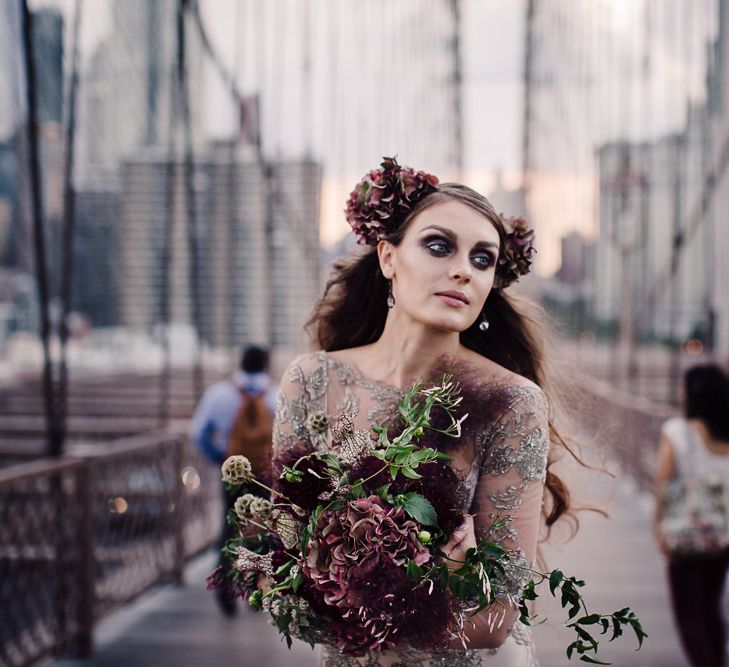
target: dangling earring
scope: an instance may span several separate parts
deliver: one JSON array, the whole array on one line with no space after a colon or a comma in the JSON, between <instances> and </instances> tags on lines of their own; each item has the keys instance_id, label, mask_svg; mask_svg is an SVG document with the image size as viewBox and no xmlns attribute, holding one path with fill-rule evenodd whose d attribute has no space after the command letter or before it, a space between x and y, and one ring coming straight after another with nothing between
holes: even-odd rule
<instances>
[{"instance_id":1,"label":"dangling earring","mask_svg":"<svg viewBox=\"0 0 729 667\"><path fill-rule=\"evenodd\" d=\"M482 313L482 321L478 324L480 331L485 332L489 330L490 324L487 318L486 317L485 313Z\"/></svg>"},{"instance_id":2,"label":"dangling earring","mask_svg":"<svg viewBox=\"0 0 729 667\"><path fill-rule=\"evenodd\" d=\"M392 292L392 282L388 280L388 287L387 304L388 308L392 309L395 305L395 300L394 296Z\"/></svg>"}]
</instances>

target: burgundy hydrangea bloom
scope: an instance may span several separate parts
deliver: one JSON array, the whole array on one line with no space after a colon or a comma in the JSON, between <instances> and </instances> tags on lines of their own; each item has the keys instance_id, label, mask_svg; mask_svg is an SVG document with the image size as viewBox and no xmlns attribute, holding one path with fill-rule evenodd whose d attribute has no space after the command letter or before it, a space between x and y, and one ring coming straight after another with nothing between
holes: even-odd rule
<instances>
[{"instance_id":1,"label":"burgundy hydrangea bloom","mask_svg":"<svg viewBox=\"0 0 729 667\"><path fill-rule=\"evenodd\" d=\"M345 211L347 220L351 226L360 244L376 245L382 236L396 228L405 218L418 200L437 189L438 177L428 173L399 165L394 157L384 157L379 170L370 170L350 194Z\"/></svg>"},{"instance_id":2,"label":"burgundy hydrangea bloom","mask_svg":"<svg viewBox=\"0 0 729 667\"><path fill-rule=\"evenodd\" d=\"M431 553L417 539L418 525L407 517L401 507L386 507L377 495L348 502L339 509L326 510L321 515L302 562L302 571L314 588L322 592L324 603L338 608L342 618L349 621L348 625L361 625L366 631L364 644L359 644L356 650L373 650L395 646L398 642L397 629L410 608L407 591L412 590L412 582L406 583L406 566L410 559L421 566L431 560ZM371 594L370 589L382 581L383 576L390 580L389 589L396 588L403 593L398 597L389 590ZM353 639L349 636L339 648L346 649Z\"/></svg>"},{"instance_id":3,"label":"burgundy hydrangea bloom","mask_svg":"<svg viewBox=\"0 0 729 667\"><path fill-rule=\"evenodd\" d=\"M497 262L495 287L503 288L507 287L524 275L529 273L533 255L536 251L533 244L535 235L534 230L529 228L523 217L507 217L502 214L501 219L507 233L507 237Z\"/></svg>"}]
</instances>

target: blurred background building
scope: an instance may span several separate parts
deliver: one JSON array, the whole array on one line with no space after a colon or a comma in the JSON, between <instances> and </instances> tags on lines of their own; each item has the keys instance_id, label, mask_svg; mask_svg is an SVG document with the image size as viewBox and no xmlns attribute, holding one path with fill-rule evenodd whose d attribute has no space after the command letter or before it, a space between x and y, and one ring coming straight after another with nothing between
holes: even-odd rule
<instances>
[{"instance_id":1,"label":"blurred background building","mask_svg":"<svg viewBox=\"0 0 729 667\"><path fill-rule=\"evenodd\" d=\"M0 133L0 363L6 376L22 367L14 341L35 335L47 310L52 340L63 320L72 324L71 350L100 339L147 341L146 364L163 364L170 332L176 331L175 363L203 363L245 341L264 342L289 355L306 343L301 329L325 280L332 257L351 248L341 208L351 186L384 155L397 154L402 162L465 182L487 193L501 212L529 217L539 233L537 275L523 281L522 290L544 301L565 324L565 340L598 345L628 379L638 371L642 350L653 350L675 372L689 342L693 352L729 359L729 313L721 290L728 280L723 255L729 242L720 212L726 191L727 10L724 0L602 0L555 2L523 0L503 6L471 0L420 0L410 3L358 2L220 0L101 1L41 0L30 2L42 210L49 303L39 304L28 160L27 103L21 1L2 0ZM63 275L72 267L71 307L63 307ZM71 263L62 239L71 228Z\"/></svg>"}]
</instances>

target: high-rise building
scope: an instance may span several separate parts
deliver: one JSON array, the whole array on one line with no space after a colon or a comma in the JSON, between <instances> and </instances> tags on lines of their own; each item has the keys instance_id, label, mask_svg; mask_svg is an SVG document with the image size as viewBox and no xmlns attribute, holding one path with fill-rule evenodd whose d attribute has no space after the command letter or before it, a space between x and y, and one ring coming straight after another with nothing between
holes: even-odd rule
<instances>
[{"instance_id":1,"label":"high-rise building","mask_svg":"<svg viewBox=\"0 0 729 667\"><path fill-rule=\"evenodd\" d=\"M598 152L599 174L599 230L593 278L595 286L594 314L601 320L610 321L625 316L624 299L630 299L630 310L640 334L684 340L705 328L709 275L698 268L707 266L707 242L705 228L688 238L682 237L683 247L677 274L672 281L669 276L676 233L684 226L698 203L704 178L708 149L706 138L706 110L701 107L690 109L686 130L648 142L615 142L603 145Z\"/></svg>"},{"instance_id":2,"label":"high-rise building","mask_svg":"<svg viewBox=\"0 0 729 667\"><path fill-rule=\"evenodd\" d=\"M586 278L588 271L588 260L591 248L583 235L578 232L572 231L561 238L561 262L560 267L556 274L556 278L563 283L574 286L581 285Z\"/></svg>"},{"instance_id":3,"label":"high-rise building","mask_svg":"<svg viewBox=\"0 0 729 667\"><path fill-rule=\"evenodd\" d=\"M274 188L272 207L271 254L270 282L271 288L271 327L272 343L277 346L298 346L304 339L301 330L309 316L319 292L321 257L318 229L321 170L315 162L303 160L274 163L272 167L272 181Z\"/></svg>"},{"instance_id":4,"label":"high-rise building","mask_svg":"<svg viewBox=\"0 0 729 667\"><path fill-rule=\"evenodd\" d=\"M76 216L74 232L74 243L73 300L72 309L85 317L92 326L103 327L119 325L120 274L119 251L121 234L120 219L120 197L118 193L107 191L78 191L75 197Z\"/></svg>"},{"instance_id":5,"label":"high-rise building","mask_svg":"<svg viewBox=\"0 0 729 667\"><path fill-rule=\"evenodd\" d=\"M33 53L35 68L37 102L38 106L37 116L39 123L61 123L63 110L63 64L64 60L63 37L64 24L62 15L58 10L47 7L33 12L32 17L32 29Z\"/></svg>"},{"instance_id":6,"label":"high-rise building","mask_svg":"<svg viewBox=\"0 0 729 667\"><path fill-rule=\"evenodd\" d=\"M20 3L13 0L0 0L0 80L2 84L2 94L0 94L0 142L13 135L20 121L24 105L23 98L23 76L20 22Z\"/></svg>"},{"instance_id":7,"label":"high-rise building","mask_svg":"<svg viewBox=\"0 0 729 667\"><path fill-rule=\"evenodd\" d=\"M726 164L727 158L726 145L729 135L729 43L729 3L725 0L719 0L719 33L715 46L714 68L710 75L711 151L710 164L717 166L718 178L710 193L710 204L707 219L701 223L708 228L708 244L712 249L710 265L706 267L711 285L709 306L712 323L712 336L717 356L726 363L729 358L729 299L726 294L729 283L729 263L726 258L729 251L729 225L726 220L729 207L729 169Z\"/></svg>"},{"instance_id":8,"label":"high-rise building","mask_svg":"<svg viewBox=\"0 0 729 667\"><path fill-rule=\"evenodd\" d=\"M301 341L301 329L320 290L320 253L318 229L321 170L317 163L288 161L270 164L268 182L257 160L231 147L220 147L197 157L190 185L186 182L183 164L170 164L160 152L147 150L122 165L121 237L119 242L122 325L149 332L161 321L166 298L170 321L194 324L195 314L192 287L196 251L200 334L212 346L230 346L252 341L280 347L297 347ZM191 223L186 212L189 205L196 211ZM266 189L271 188L268 207ZM195 233L188 229L194 223Z\"/></svg>"},{"instance_id":9,"label":"high-rise building","mask_svg":"<svg viewBox=\"0 0 729 667\"><path fill-rule=\"evenodd\" d=\"M111 4L113 31L96 49L82 75L79 133L80 148L77 163L78 180L83 183L103 183L104 187L117 182L121 162L142 147L169 145L173 139L174 114L181 118L179 106L174 104L177 86L177 0L126 0ZM186 19L186 70L190 91L191 131L194 143L198 146L202 141L202 53L197 33ZM177 123L178 131L177 142L181 141L181 123Z\"/></svg>"}]
</instances>

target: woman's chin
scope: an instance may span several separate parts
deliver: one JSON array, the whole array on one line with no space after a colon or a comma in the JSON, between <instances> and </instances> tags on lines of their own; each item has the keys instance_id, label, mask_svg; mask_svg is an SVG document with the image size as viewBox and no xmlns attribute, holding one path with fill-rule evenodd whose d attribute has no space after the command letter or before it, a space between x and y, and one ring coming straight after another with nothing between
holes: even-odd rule
<instances>
[{"instance_id":1,"label":"woman's chin","mask_svg":"<svg viewBox=\"0 0 729 667\"><path fill-rule=\"evenodd\" d=\"M425 322L431 328L444 333L460 333L466 330L471 325L460 318L437 317L439 318L433 318Z\"/></svg>"}]
</instances>

